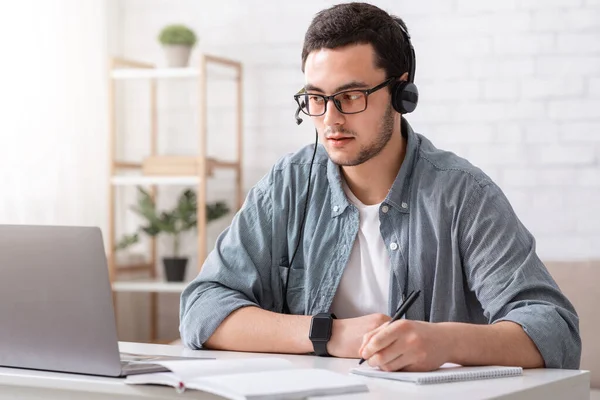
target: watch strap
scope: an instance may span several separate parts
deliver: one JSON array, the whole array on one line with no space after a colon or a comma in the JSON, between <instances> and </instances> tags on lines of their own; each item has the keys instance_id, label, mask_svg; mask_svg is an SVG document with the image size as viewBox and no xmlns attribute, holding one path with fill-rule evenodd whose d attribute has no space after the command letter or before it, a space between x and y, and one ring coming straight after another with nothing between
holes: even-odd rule
<instances>
[{"instance_id":1,"label":"watch strap","mask_svg":"<svg viewBox=\"0 0 600 400\"><path fill-rule=\"evenodd\" d=\"M317 356L330 356L330 355L327 351L327 345L328 341L313 341L313 345L314 351Z\"/></svg>"}]
</instances>

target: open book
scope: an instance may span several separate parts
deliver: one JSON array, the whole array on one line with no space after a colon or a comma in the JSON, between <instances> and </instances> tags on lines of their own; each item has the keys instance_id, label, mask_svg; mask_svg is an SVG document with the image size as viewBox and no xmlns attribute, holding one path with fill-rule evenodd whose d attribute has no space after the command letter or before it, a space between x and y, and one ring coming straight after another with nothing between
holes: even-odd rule
<instances>
[{"instance_id":1,"label":"open book","mask_svg":"<svg viewBox=\"0 0 600 400\"><path fill-rule=\"evenodd\" d=\"M379 378L403 381L413 382L417 384L443 383L450 382L505 377L522 375L523 368L519 367L489 366L473 367L464 367L456 364L446 363L437 370L429 372L388 372L367 366L363 366L351 369L351 372L355 374Z\"/></svg>"},{"instance_id":2,"label":"open book","mask_svg":"<svg viewBox=\"0 0 600 400\"><path fill-rule=\"evenodd\" d=\"M294 366L292 362L281 358L252 358L250 359L151 361L161 365L173 372L166 372L128 376L124 382L128 384L153 384L174 386L178 391L193 389L207 392L234 400L298 399L310 396L331 395L362 392L368 392L367 386L358 378L322 369L300 369Z\"/></svg>"}]
</instances>

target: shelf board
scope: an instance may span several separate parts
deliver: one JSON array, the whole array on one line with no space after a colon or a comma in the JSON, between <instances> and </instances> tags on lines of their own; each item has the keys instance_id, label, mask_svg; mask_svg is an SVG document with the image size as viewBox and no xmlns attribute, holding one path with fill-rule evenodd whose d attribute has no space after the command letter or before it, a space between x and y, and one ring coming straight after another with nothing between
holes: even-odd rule
<instances>
[{"instance_id":1,"label":"shelf board","mask_svg":"<svg viewBox=\"0 0 600 400\"><path fill-rule=\"evenodd\" d=\"M111 71L111 77L116 80L133 79L156 79L179 78L196 78L200 76L199 69L195 68L120 68Z\"/></svg>"},{"instance_id":2,"label":"shelf board","mask_svg":"<svg viewBox=\"0 0 600 400\"><path fill-rule=\"evenodd\" d=\"M110 71L110 77L114 80L126 80L159 79L196 79L200 77L200 68L187 67L185 68L117 68ZM234 81L238 79L236 76L229 72L207 68L207 75L218 80Z\"/></svg>"},{"instance_id":3,"label":"shelf board","mask_svg":"<svg viewBox=\"0 0 600 400\"><path fill-rule=\"evenodd\" d=\"M144 176L136 175L128 176L124 175L122 176L113 176L111 179L111 184L115 186L155 185L198 185L200 182L200 177L196 176Z\"/></svg>"},{"instance_id":4,"label":"shelf board","mask_svg":"<svg viewBox=\"0 0 600 400\"><path fill-rule=\"evenodd\" d=\"M112 290L116 292L145 292L168 293L180 293L187 287L188 283L186 282L171 282L147 280L140 280L138 281L116 281L112 283Z\"/></svg>"},{"instance_id":5,"label":"shelf board","mask_svg":"<svg viewBox=\"0 0 600 400\"><path fill-rule=\"evenodd\" d=\"M209 169L212 168L221 168L225 169L229 168L232 169L236 169L238 168L240 164L238 162L234 161L223 161L211 158L207 158L207 166Z\"/></svg>"}]
</instances>

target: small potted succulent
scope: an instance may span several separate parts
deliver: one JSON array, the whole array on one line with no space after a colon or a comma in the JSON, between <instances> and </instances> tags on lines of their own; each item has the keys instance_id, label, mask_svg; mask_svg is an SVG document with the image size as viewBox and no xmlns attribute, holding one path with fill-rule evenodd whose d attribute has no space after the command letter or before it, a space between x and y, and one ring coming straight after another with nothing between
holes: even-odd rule
<instances>
[{"instance_id":1,"label":"small potted succulent","mask_svg":"<svg viewBox=\"0 0 600 400\"><path fill-rule=\"evenodd\" d=\"M140 241L140 234L145 234L151 237L155 237L161 234L172 236L172 251L170 257L163 257L166 280L173 282L180 282L184 280L188 258L180 256L180 248L181 234L197 227L197 201L196 194L191 188L182 192L175 207L171 210L158 212L154 201L148 192L142 188L138 186L138 201L136 206L130 207L134 212L146 220L146 225L139 228L137 232L124 235L117 245L116 250L123 250ZM206 205L207 222L218 219L229 212L228 206L222 201Z\"/></svg>"},{"instance_id":2,"label":"small potted succulent","mask_svg":"<svg viewBox=\"0 0 600 400\"><path fill-rule=\"evenodd\" d=\"M191 51L197 41L196 33L185 25L177 24L165 26L160 32L158 38L159 41L163 46L166 56L168 67L187 67L188 65Z\"/></svg>"}]
</instances>

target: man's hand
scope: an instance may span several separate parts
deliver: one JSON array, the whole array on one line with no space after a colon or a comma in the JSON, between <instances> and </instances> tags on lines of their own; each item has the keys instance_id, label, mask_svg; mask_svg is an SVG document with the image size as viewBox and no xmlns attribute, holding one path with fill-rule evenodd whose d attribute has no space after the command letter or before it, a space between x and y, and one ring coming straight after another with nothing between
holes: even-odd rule
<instances>
[{"instance_id":1,"label":"man's hand","mask_svg":"<svg viewBox=\"0 0 600 400\"><path fill-rule=\"evenodd\" d=\"M373 367L378 367L385 371L396 371L400 370L411 371L431 371L437 369L444 363L449 361L450 353L450 347L442 326L438 324L409 320L399 320L390 324L386 324L366 334L358 353Z\"/></svg>"},{"instance_id":2,"label":"man's hand","mask_svg":"<svg viewBox=\"0 0 600 400\"><path fill-rule=\"evenodd\" d=\"M328 353L333 356L347 358L360 358L359 349L362 343L364 335L375 330L385 324L390 320L389 316L382 314L372 314L361 317L344 319L333 319L332 335L330 340L327 345Z\"/></svg>"}]
</instances>

